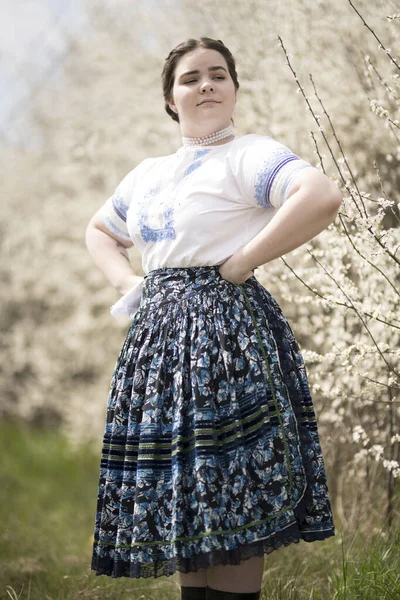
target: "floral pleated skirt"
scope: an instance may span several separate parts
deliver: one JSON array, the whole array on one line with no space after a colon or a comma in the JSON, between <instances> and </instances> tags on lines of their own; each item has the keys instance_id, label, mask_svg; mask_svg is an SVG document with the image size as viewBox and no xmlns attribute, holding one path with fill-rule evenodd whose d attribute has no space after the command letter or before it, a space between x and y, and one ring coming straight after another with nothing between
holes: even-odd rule
<instances>
[{"instance_id":1,"label":"floral pleated skirt","mask_svg":"<svg viewBox=\"0 0 400 600\"><path fill-rule=\"evenodd\" d=\"M253 276L238 286L222 278L218 266L197 266L188 268L159 268L145 275L139 309L135 314L118 358L111 382L102 450L91 568L98 575L135 578L169 576L178 571L186 573L218 565L237 564L253 556L261 556L290 543L318 541L335 535L332 511L316 419L303 358L291 328L276 300Z\"/></svg>"}]
</instances>

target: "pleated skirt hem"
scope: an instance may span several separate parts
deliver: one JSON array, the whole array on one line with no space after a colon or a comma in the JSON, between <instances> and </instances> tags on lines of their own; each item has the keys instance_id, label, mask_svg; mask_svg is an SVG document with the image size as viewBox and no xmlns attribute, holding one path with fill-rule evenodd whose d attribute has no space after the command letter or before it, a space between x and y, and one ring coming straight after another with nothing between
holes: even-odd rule
<instances>
[{"instance_id":1,"label":"pleated skirt hem","mask_svg":"<svg viewBox=\"0 0 400 600\"><path fill-rule=\"evenodd\" d=\"M301 540L310 543L327 539L335 535L335 525L319 529L317 524L307 529L304 523L307 513L307 505L310 500L310 493L307 487L302 497L293 511L294 520L280 530L272 532L264 538L250 544L239 546L235 549L230 550L222 549L216 549L211 552L192 556L187 558L178 556L166 560L152 561L148 563L135 563L125 560L107 557L103 558L98 556L94 549L91 565L91 570L95 571L97 576L105 575L114 578L152 578L169 577L178 572L185 574L216 566L236 565L254 556L261 556L268 555L282 547L286 547L292 544L299 544ZM211 533L217 540L223 536ZM162 548L163 542L158 545ZM162 549L160 553L164 555Z\"/></svg>"}]
</instances>

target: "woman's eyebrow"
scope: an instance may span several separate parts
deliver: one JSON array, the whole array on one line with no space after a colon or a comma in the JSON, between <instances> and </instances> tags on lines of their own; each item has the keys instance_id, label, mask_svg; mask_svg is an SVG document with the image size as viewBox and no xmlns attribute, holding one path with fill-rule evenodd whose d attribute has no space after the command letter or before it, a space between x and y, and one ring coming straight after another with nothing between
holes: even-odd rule
<instances>
[{"instance_id":1,"label":"woman's eyebrow","mask_svg":"<svg viewBox=\"0 0 400 600\"><path fill-rule=\"evenodd\" d=\"M198 70L191 70L193 71L189 71L182 74L179 79L181 79L189 75L199 74L200 71ZM219 70L221 69L227 72L227 70L222 66L212 66L208 68L208 71L212 72L213 71Z\"/></svg>"}]
</instances>

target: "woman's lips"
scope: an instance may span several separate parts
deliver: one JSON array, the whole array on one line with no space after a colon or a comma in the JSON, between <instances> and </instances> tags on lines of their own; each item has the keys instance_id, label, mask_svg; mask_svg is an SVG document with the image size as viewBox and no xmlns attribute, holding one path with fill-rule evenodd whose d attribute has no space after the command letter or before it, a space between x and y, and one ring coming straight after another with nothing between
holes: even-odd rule
<instances>
[{"instance_id":1,"label":"woman's lips","mask_svg":"<svg viewBox=\"0 0 400 600\"><path fill-rule=\"evenodd\" d=\"M200 105L208 103L220 103L220 102L212 100L205 100L201 102L198 104Z\"/></svg>"}]
</instances>

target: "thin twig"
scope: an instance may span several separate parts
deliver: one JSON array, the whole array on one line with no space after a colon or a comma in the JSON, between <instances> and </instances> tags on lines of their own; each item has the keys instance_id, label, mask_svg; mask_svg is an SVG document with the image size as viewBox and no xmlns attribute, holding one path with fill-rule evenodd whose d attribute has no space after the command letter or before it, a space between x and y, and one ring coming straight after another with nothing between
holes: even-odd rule
<instances>
[{"instance_id":1,"label":"thin twig","mask_svg":"<svg viewBox=\"0 0 400 600\"><path fill-rule=\"evenodd\" d=\"M313 79L310 73L310 78L313 86L315 94L326 116L331 127L332 132L341 152L343 158L351 176L355 186L358 195L361 200L364 210L366 219L368 215L366 211L365 206L356 181L348 163L339 140L336 134L336 132L329 115L326 110L322 101L318 95ZM400 261L396 258L386 245L382 243L382 242L372 227L373 226L368 226L366 229L373 237L377 243L381 246L396 263L400 265Z\"/></svg>"},{"instance_id":2,"label":"thin twig","mask_svg":"<svg viewBox=\"0 0 400 600\"><path fill-rule=\"evenodd\" d=\"M372 68L382 86L385 87L385 88L388 93L389 97L393 94L394 100L399 101L400 99L396 94L393 88L390 87L380 74L376 67L375 66L372 62L368 56L368 58L364 56L363 58L367 64L371 65Z\"/></svg>"},{"instance_id":3,"label":"thin twig","mask_svg":"<svg viewBox=\"0 0 400 600\"><path fill-rule=\"evenodd\" d=\"M316 116L310 103L290 62L286 49L280 36L277 36L285 55L287 63L304 98L312 116L316 122L338 171L342 181L345 187L349 193L361 217L363 216L359 206L352 192L347 184L324 132L319 122L319 118ZM330 118L323 104L316 91L311 74L310 77L317 97L329 121L332 131L353 181L364 210L364 214L365 218L368 218L363 199L354 176L351 170ZM382 249L384 249L393 260L400 266L400 261L379 238L371 225L366 228L366 229L372 236Z\"/></svg>"},{"instance_id":4,"label":"thin twig","mask_svg":"<svg viewBox=\"0 0 400 600\"><path fill-rule=\"evenodd\" d=\"M350 310L356 310L354 306L340 301L327 298L317 290L310 287L294 270L285 260L282 256L280 258L286 266L299 281L311 292L329 304L330 303L343 307ZM389 327L395 328L400 330L400 325L398 326L381 318L377 317L370 313L363 310L364 311L360 311L363 315L371 319L381 323ZM400 323L397 319L393 319L395 320Z\"/></svg>"},{"instance_id":5,"label":"thin twig","mask_svg":"<svg viewBox=\"0 0 400 600\"><path fill-rule=\"evenodd\" d=\"M343 229L347 237L353 248L360 257L364 260L374 269L380 273L393 289L396 294L400 297L400 293L392 282L389 278L378 266L373 263L366 257L360 252L354 243L352 237L348 232L344 222L340 213L339 217L343 227Z\"/></svg>"},{"instance_id":6,"label":"thin twig","mask_svg":"<svg viewBox=\"0 0 400 600\"><path fill-rule=\"evenodd\" d=\"M332 131L334 138L337 143L346 166L351 177L359 198L360 198L364 211L365 216L367 219L368 215L365 207L361 193L358 187L356 179L351 169L341 145L332 122L331 118L326 110L321 98L319 96L313 79L312 74L309 74L310 80L314 89L314 93L327 119Z\"/></svg>"},{"instance_id":7,"label":"thin twig","mask_svg":"<svg viewBox=\"0 0 400 600\"><path fill-rule=\"evenodd\" d=\"M362 213L360 208L351 190L348 186L346 181L338 164L336 158L330 145L327 139L324 131L319 121L320 121L313 109L295 72L290 62L286 49L280 36L278 36L278 39L284 52L286 59L288 65L302 94L305 101L313 118L317 124L320 132L330 153L332 159L338 171L340 177L344 186L348 192L356 207L361 217L362 217Z\"/></svg>"},{"instance_id":8,"label":"thin twig","mask_svg":"<svg viewBox=\"0 0 400 600\"><path fill-rule=\"evenodd\" d=\"M399 136L398 136L396 131L394 131L392 126L390 122L389 124L390 126L390 130L393 135L394 139L395 139L397 144L400 144L400 140Z\"/></svg>"},{"instance_id":9,"label":"thin twig","mask_svg":"<svg viewBox=\"0 0 400 600\"><path fill-rule=\"evenodd\" d=\"M377 174L381 189L383 195L386 200L390 200L389 199L386 193L382 179L380 175L380 171L375 160L373 162L373 166ZM390 206L390 211L395 219L400 225L400 219L397 213L394 211L392 206Z\"/></svg>"},{"instance_id":10,"label":"thin twig","mask_svg":"<svg viewBox=\"0 0 400 600\"><path fill-rule=\"evenodd\" d=\"M386 49L382 42L380 40L377 36L372 28L367 24L365 20L360 13L355 7L351 0L348 0L350 5L357 14L362 21L364 25L372 34L378 42L380 46L385 52L389 57L390 59L400 72L400 66L391 54L389 49Z\"/></svg>"},{"instance_id":11,"label":"thin twig","mask_svg":"<svg viewBox=\"0 0 400 600\"><path fill-rule=\"evenodd\" d=\"M310 255L321 267L324 271L334 282L343 294L347 299L353 306L356 313L372 340L379 354L383 360L390 371L396 374L397 377L400 377L400 375L394 367L388 363L385 357L382 353L373 335L368 326L364 320L361 314L352 302L352 301L341 287L334 277L330 274L323 264L308 250L307 251Z\"/></svg>"},{"instance_id":12,"label":"thin twig","mask_svg":"<svg viewBox=\"0 0 400 600\"><path fill-rule=\"evenodd\" d=\"M400 404L400 400L377 400L366 398L363 397L362 400L363 404L365 402L369 402L387 404ZM355 400L360 400L360 396L354 396L346 394L347 395L343 396L343 400L348 400L346 399L351 398ZM341 397L340 394L339 397Z\"/></svg>"},{"instance_id":13,"label":"thin twig","mask_svg":"<svg viewBox=\"0 0 400 600\"><path fill-rule=\"evenodd\" d=\"M389 389L393 389L398 390L400 391L400 387L386 384L386 383L375 380L365 375L360 375L362 374L358 373L358 376L371 382L381 386L385 387Z\"/></svg>"},{"instance_id":14,"label":"thin twig","mask_svg":"<svg viewBox=\"0 0 400 600\"><path fill-rule=\"evenodd\" d=\"M320 154L318 144L313 131L312 133L311 131L311 136L313 140L320 162L323 173L326 174L326 170L323 163L322 155Z\"/></svg>"}]
</instances>

